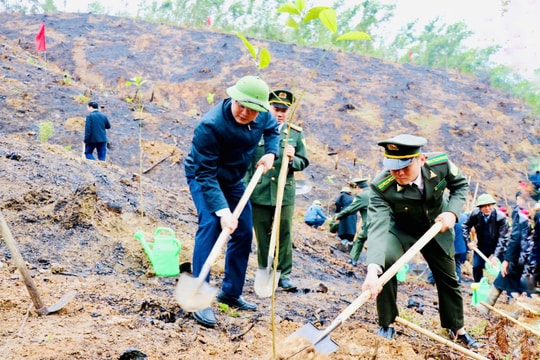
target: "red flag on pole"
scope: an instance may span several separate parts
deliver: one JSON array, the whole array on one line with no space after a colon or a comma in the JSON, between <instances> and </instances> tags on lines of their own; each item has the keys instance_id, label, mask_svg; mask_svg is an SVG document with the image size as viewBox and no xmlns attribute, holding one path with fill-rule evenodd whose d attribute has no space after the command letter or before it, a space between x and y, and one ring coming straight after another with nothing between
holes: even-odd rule
<instances>
[{"instance_id":1,"label":"red flag on pole","mask_svg":"<svg viewBox=\"0 0 540 360\"><path fill-rule=\"evenodd\" d=\"M46 51L46 46L45 27L45 23L42 23L40 29L37 34L35 38L36 48L37 51Z\"/></svg>"}]
</instances>

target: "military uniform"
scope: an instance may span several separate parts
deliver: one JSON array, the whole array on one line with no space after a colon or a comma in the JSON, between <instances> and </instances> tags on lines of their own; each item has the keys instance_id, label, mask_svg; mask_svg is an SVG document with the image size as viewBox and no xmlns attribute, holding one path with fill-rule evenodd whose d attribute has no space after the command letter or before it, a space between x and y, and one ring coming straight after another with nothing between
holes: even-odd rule
<instances>
[{"instance_id":1,"label":"military uniform","mask_svg":"<svg viewBox=\"0 0 540 360\"><path fill-rule=\"evenodd\" d=\"M419 171L423 184L423 191L412 185L399 185L389 170L382 171L371 183L371 193L368 210L369 226L368 233L367 260L368 264L377 264L386 270L403 255L434 223L437 216L444 212L452 212L457 218L464 206L469 188L467 180L444 153L427 154L427 160ZM421 251L433 274L437 287L439 299L439 314L442 327L455 331L463 328L463 300L455 270L453 229L437 234ZM420 149L425 143L425 139L409 135L401 135L378 144L385 147L385 164L386 169L399 170L409 165L415 156L420 156ZM399 314L396 303L397 293L397 281L395 276L386 283L377 298L377 307L381 329L387 329ZM467 334L459 337L467 337L466 341L470 345L477 342ZM449 197L445 193L445 189L449 190Z\"/></svg>"},{"instance_id":2,"label":"military uniform","mask_svg":"<svg viewBox=\"0 0 540 360\"><path fill-rule=\"evenodd\" d=\"M253 210L253 223L257 242L258 264L259 268L266 268L273 220L275 212L279 172L281 167L285 145L289 144L295 148L295 154L293 160L289 162L281 211L281 219L279 229L279 249L278 270L281 271L280 279L289 279L292 269L292 221L294 210L296 185L294 176L295 172L304 170L309 164L304 134L301 127L291 123L284 123L280 131L279 154L270 170L261 177L250 198ZM245 178L248 182L255 170L256 161L264 150L264 142L261 138L252 163ZM287 98L283 99L278 96L291 93L283 91L275 91L277 99L270 94L270 105L279 106L283 103L290 106L293 101L287 102Z\"/></svg>"}]
</instances>

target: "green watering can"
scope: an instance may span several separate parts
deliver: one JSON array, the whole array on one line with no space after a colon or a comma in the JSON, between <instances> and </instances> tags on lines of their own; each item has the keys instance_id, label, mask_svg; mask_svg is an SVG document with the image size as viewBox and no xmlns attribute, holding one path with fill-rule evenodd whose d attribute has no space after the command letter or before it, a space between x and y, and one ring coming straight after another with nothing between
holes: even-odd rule
<instances>
[{"instance_id":1,"label":"green watering can","mask_svg":"<svg viewBox=\"0 0 540 360\"><path fill-rule=\"evenodd\" d=\"M482 277L479 283L471 283L471 289L473 290L472 294L471 305L475 306L481 302L486 301L490 291L490 287L489 281L487 277Z\"/></svg>"},{"instance_id":2,"label":"green watering can","mask_svg":"<svg viewBox=\"0 0 540 360\"><path fill-rule=\"evenodd\" d=\"M175 276L179 274L179 255L181 248L181 244L179 240L175 238L175 234L173 230L169 228L160 227L154 231L154 242L147 242L144 238L144 231L139 231L135 233L134 238L140 242L157 276Z\"/></svg>"}]
</instances>

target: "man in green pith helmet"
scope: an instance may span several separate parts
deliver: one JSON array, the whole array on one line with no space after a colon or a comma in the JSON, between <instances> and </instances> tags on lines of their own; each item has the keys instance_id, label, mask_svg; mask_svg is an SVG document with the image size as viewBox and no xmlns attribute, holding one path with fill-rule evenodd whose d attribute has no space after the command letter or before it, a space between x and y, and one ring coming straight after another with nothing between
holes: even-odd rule
<instances>
[{"instance_id":1,"label":"man in green pith helmet","mask_svg":"<svg viewBox=\"0 0 540 360\"><path fill-rule=\"evenodd\" d=\"M421 151L427 140L422 137L407 134L403 134L377 143L384 148L383 166L387 169L378 174L370 185L370 195L368 211L367 274L361 290L369 291L376 300L380 327L378 335L391 340L396 332L391 325L399 313L396 302L397 298L397 280L395 275L381 287L379 283L379 276L388 269L431 228L435 222L442 222L441 231L422 248L421 252L433 273L438 293L440 322L443 328L448 329L450 337L470 347L483 346L464 330L464 317L463 300L455 269L453 227L465 204L469 186L466 178L444 153L426 154ZM449 196L445 195L445 190L449 190Z\"/></svg>"},{"instance_id":2,"label":"man in green pith helmet","mask_svg":"<svg viewBox=\"0 0 540 360\"><path fill-rule=\"evenodd\" d=\"M253 210L253 222L257 243L258 267L265 268L274 264L267 264L270 240L276 207L277 190L279 174L283 159L288 162L288 167L279 223L279 253L277 270L281 272L278 286L285 291L296 291L296 286L290 278L293 264L292 231L296 184L294 174L305 169L309 164L304 134L301 128L290 121L290 109L296 99L289 90L273 90L269 95L270 111L277 120L280 130L279 155L274 162L273 167L261 177L250 198ZM255 162L264 151L264 141L262 138L246 176L248 182L255 170Z\"/></svg>"},{"instance_id":3,"label":"man in green pith helmet","mask_svg":"<svg viewBox=\"0 0 540 360\"><path fill-rule=\"evenodd\" d=\"M367 239L367 228L368 222L367 213L370 193L369 188L368 179L362 178L353 178L349 185L356 193L353 202L348 206L337 214L335 216L336 220L359 211L361 216L362 221L361 230L357 234L350 252L350 256L349 263L354 266L356 266L361 252Z\"/></svg>"}]
</instances>

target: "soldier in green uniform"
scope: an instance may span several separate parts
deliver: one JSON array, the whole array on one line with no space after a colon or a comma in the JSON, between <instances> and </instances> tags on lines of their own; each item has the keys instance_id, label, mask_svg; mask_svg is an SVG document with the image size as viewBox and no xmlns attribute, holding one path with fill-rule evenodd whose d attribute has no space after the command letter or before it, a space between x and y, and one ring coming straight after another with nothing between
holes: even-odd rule
<instances>
[{"instance_id":1,"label":"soldier in green uniform","mask_svg":"<svg viewBox=\"0 0 540 360\"><path fill-rule=\"evenodd\" d=\"M270 112L276 117L280 127L280 136L279 157L275 160L274 165L268 172L261 177L250 198L253 210L253 222L257 244L258 264L259 268L266 268L273 220L276 206L276 198L279 172L283 157L289 163L281 211L281 216L279 230L279 248L278 269L281 273L278 286L287 291L293 291L297 288L290 279L293 264L292 255L292 221L294 209L296 184L294 176L295 172L304 170L309 164L304 135L301 128L289 121L289 109L295 100L294 95L289 90L276 90L269 93ZM254 160L247 173L246 180L250 179L255 170L256 159L260 158L259 151L264 151L264 143L262 139L254 156Z\"/></svg>"},{"instance_id":2,"label":"soldier in green uniform","mask_svg":"<svg viewBox=\"0 0 540 360\"><path fill-rule=\"evenodd\" d=\"M420 151L427 141L426 138L404 134L377 143L385 149L383 164L386 169L377 176L370 185L371 192L368 213L369 222L367 248L367 258L368 268L365 280L362 286L363 291L369 290L376 299L379 325L378 335L386 338L391 339L396 331L390 326L398 315L397 300L397 281L395 276L381 288L378 284L378 277L396 261L436 222L442 222L441 232L420 251L432 271L438 292L440 321L442 327L448 329L450 337L472 347L483 346L464 330L464 321L463 300L455 269L453 234L453 227L464 206L469 188L466 178L444 153L425 154ZM447 188L450 194L444 194Z\"/></svg>"},{"instance_id":3,"label":"soldier in green uniform","mask_svg":"<svg viewBox=\"0 0 540 360\"><path fill-rule=\"evenodd\" d=\"M353 187L356 192L353 202L344 209L335 215L336 220L359 211L361 216L362 222L361 230L357 234L350 252L350 256L349 263L356 267L361 252L367 239L367 227L368 221L367 216L369 201L369 196L370 196L368 180L364 178L353 178L350 183L350 187Z\"/></svg>"}]
</instances>

